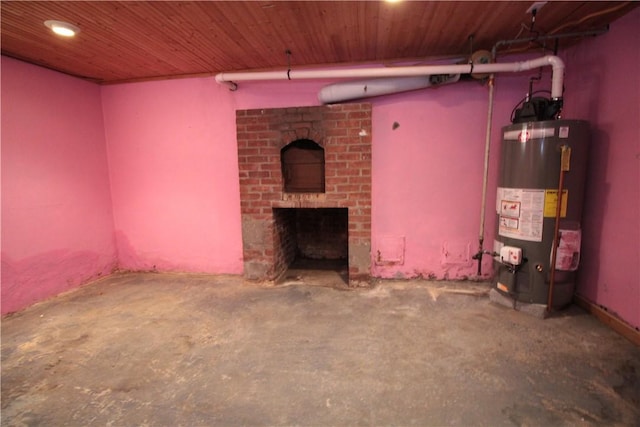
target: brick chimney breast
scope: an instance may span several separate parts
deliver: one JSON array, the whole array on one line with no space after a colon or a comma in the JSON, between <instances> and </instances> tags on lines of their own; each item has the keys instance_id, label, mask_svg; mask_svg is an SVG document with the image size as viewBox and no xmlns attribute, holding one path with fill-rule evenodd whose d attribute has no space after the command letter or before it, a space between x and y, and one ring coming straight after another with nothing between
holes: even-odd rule
<instances>
[{"instance_id":1,"label":"brick chimney breast","mask_svg":"<svg viewBox=\"0 0 640 427\"><path fill-rule=\"evenodd\" d=\"M285 271L292 255L292 240L285 230L290 214L274 213L275 208L346 208L348 212L348 248L349 280L352 285L369 280L371 261L371 107L368 102L337 105L268 109L237 110L236 117L243 243L244 273L246 278L256 280L275 280Z\"/></svg>"}]
</instances>

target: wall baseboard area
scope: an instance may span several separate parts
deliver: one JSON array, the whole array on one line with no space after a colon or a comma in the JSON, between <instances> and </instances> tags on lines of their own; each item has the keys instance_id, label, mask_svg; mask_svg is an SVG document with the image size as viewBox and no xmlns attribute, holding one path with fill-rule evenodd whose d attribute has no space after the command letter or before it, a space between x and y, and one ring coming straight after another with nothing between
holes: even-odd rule
<instances>
[{"instance_id":1,"label":"wall baseboard area","mask_svg":"<svg viewBox=\"0 0 640 427\"><path fill-rule=\"evenodd\" d=\"M640 347L640 329L634 327L607 310L606 308L592 302L580 295L574 294L574 303L585 310L615 331L636 345Z\"/></svg>"}]
</instances>

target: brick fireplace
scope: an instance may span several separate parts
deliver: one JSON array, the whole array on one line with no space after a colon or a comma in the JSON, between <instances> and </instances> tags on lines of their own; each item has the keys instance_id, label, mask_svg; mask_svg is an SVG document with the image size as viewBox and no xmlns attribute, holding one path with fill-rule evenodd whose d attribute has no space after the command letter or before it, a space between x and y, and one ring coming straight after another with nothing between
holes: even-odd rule
<instances>
[{"instance_id":1,"label":"brick fireplace","mask_svg":"<svg viewBox=\"0 0 640 427\"><path fill-rule=\"evenodd\" d=\"M238 110L236 115L243 245L244 276L253 280L276 280L285 272L296 256L322 257L344 257L348 262L349 284L354 285L369 280L371 260L371 105L367 103L272 109Z\"/></svg>"}]
</instances>

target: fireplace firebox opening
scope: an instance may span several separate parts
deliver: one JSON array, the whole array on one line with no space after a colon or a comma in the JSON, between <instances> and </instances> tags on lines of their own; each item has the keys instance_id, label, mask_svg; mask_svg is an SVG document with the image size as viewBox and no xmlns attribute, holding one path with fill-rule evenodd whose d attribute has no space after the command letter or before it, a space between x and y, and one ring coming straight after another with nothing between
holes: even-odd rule
<instances>
[{"instance_id":1,"label":"fireplace firebox opening","mask_svg":"<svg viewBox=\"0 0 640 427\"><path fill-rule=\"evenodd\" d=\"M310 277L319 271L330 272L344 284L348 284L348 208L274 208L274 251L277 267L281 272L280 276L283 280L300 279L300 276Z\"/></svg>"}]
</instances>

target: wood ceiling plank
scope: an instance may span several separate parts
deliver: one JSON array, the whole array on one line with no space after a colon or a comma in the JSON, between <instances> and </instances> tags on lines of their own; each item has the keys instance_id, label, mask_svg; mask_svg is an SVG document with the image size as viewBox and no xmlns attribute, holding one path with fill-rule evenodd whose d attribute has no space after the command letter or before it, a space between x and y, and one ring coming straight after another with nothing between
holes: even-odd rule
<instances>
[{"instance_id":1,"label":"wood ceiling plank","mask_svg":"<svg viewBox=\"0 0 640 427\"><path fill-rule=\"evenodd\" d=\"M411 1L392 4L379 1L277 1L260 1L150 2L142 1L2 1L0 14L2 35L1 44L3 54L71 74L106 82L256 69L281 69L287 66L286 49L291 50L291 67L298 68L335 64L421 62L446 57L461 57L473 50L490 49L497 40L529 36L530 16L525 13L530 2L487 2ZM534 30L542 33L576 31L603 26L638 6L640 2L554 1L546 4L538 13ZM64 39L52 35L42 22L47 19L65 20L79 26L82 32L73 39ZM541 48L534 43L519 48L528 50ZM468 38L473 33L473 44Z\"/></svg>"}]
</instances>

